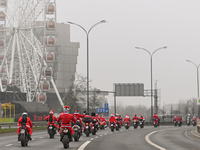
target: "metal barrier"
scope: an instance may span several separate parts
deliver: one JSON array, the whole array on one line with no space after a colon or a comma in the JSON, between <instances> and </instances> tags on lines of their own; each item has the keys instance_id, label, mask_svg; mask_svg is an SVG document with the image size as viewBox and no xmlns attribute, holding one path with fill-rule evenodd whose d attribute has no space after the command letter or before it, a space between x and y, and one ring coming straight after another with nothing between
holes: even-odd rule
<instances>
[{"instance_id":1,"label":"metal barrier","mask_svg":"<svg viewBox=\"0 0 200 150\"><path fill-rule=\"evenodd\" d=\"M200 119L197 119L197 130L199 134L200 132Z\"/></svg>"},{"instance_id":2,"label":"metal barrier","mask_svg":"<svg viewBox=\"0 0 200 150\"><path fill-rule=\"evenodd\" d=\"M17 129L18 122L12 122L10 123L0 123L0 129L3 127L11 128L15 128L16 127ZM48 122L44 121L39 121L41 122L31 122L33 123L33 127L40 127L47 126Z\"/></svg>"}]
</instances>

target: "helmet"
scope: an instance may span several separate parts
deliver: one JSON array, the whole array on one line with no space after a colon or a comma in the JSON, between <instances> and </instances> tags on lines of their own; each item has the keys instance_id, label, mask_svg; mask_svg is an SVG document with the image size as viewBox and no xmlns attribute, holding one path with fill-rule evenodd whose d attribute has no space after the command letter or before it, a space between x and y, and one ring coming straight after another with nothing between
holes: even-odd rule
<instances>
[{"instance_id":1,"label":"helmet","mask_svg":"<svg viewBox=\"0 0 200 150\"><path fill-rule=\"evenodd\" d=\"M129 114L128 116L127 114L125 118L129 118Z\"/></svg>"},{"instance_id":2,"label":"helmet","mask_svg":"<svg viewBox=\"0 0 200 150\"><path fill-rule=\"evenodd\" d=\"M111 115L112 116L114 116L113 112Z\"/></svg>"},{"instance_id":3,"label":"helmet","mask_svg":"<svg viewBox=\"0 0 200 150\"><path fill-rule=\"evenodd\" d=\"M79 113L79 110L74 110L74 113Z\"/></svg>"},{"instance_id":4,"label":"helmet","mask_svg":"<svg viewBox=\"0 0 200 150\"><path fill-rule=\"evenodd\" d=\"M135 116L137 116L137 114L135 112Z\"/></svg>"},{"instance_id":5,"label":"helmet","mask_svg":"<svg viewBox=\"0 0 200 150\"><path fill-rule=\"evenodd\" d=\"M95 115L98 116L98 114Z\"/></svg>"},{"instance_id":6,"label":"helmet","mask_svg":"<svg viewBox=\"0 0 200 150\"><path fill-rule=\"evenodd\" d=\"M70 107L66 105L65 107L64 105L64 113L69 113L69 111Z\"/></svg>"},{"instance_id":7,"label":"helmet","mask_svg":"<svg viewBox=\"0 0 200 150\"><path fill-rule=\"evenodd\" d=\"M48 113L50 114L54 114L54 111L52 110Z\"/></svg>"},{"instance_id":8,"label":"helmet","mask_svg":"<svg viewBox=\"0 0 200 150\"><path fill-rule=\"evenodd\" d=\"M193 118L196 118L194 115Z\"/></svg>"},{"instance_id":9,"label":"helmet","mask_svg":"<svg viewBox=\"0 0 200 150\"><path fill-rule=\"evenodd\" d=\"M176 117L175 115L174 118Z\"/></svg>"},{"instance_id":10,"label":"helmet","mask_svg":"<svg viewBox=\"0 0 200 150\"><path fill-rule=\"evenodd\" d=\"M25 112L23 112L22 115L23 117L24 115L27 116L29 115Z\"/></svg>"},{"instance_id":11,"label":"helmet","mask_svg":"<svg viewBox=\"0 0 200 150\"><path fill-rule=\"evenodd\" d=\"M116 112L116 116L119 116L118 112L117 114Z\"/></svg>"}]
</instances>

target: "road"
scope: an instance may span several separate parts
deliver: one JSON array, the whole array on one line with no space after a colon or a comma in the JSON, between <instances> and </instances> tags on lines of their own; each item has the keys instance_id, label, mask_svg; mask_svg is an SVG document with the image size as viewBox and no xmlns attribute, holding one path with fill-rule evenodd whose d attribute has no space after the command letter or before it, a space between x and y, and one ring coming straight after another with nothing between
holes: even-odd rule
<instances>
[{"instance_id":1,"label":"road","mask_svg":"<svg viewBox=\"0 0 200 150\"><path fill-rule=\"evenodd\" d=\"M144 129L134 129L131 127L127 130L123 127L117 132L111 132L108 127L107 129L98 131L96 135L90 135L90 137L86 137L84 133L79 142L71 142L69 149L72 150L114 150L155 150L159 149L164 150L199 150L200 148L200 140L199 140L188 135L189 132L195 129L197 127L189 126L176 127L172 126L162 126L155 128L152 126L145 126ZM55 139L50 139L46 131L34 131L32 137L33 141L29 141L28 146L26 149L31 150L55 150L63 149L63 145L59 140L59 135L55 135ZM0 150L21 150L21 145L17 140L17 136L15 132L14 136L12 132L7 134L0 135Z\"/></svg>"}]
</instances>

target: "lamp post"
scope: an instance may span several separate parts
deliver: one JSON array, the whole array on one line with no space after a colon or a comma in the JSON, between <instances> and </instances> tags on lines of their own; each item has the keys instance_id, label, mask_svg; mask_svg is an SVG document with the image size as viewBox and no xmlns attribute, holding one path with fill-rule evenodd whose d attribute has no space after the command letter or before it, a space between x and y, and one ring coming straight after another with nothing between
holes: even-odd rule
<instances>
[{"instance_id":1,"label":"lamp post","mask_svg":"<svg viewBox=\"0 0 200 150\"><path fill-rule=\"evenodd\" d=\"M197 105L198 117L200 117L200 105L198 105L199 93L199 76L198 72L200 72L198 70L200 66L200 63L198 66L193 62L189 60L185 60L187 61L195 65L195 66L197 70L197 97L198 95L197 100Z\"/></svg>"},{"instance_id":2,"label":"lamp post","mask_svg":"<svg viewBox=\"0 0 200 150\"><path fill-rule=\"evenodd\" d=\"M89 34L92 29L96 26L102 23L106 23L106 21L105 20L101 20L101 21L96 23L87 31L85 28L78 24L71 22L68 21L67 23L79 26L82 30L83 29L86 34L87 38L87 111L89 114Z\"/></svg>"},{"instance_id":3,"label":"lamp post","mask_svg":"<svg viewBox=\"0 0 200 150\"><path fill-rule=\"evenodd\" d=\"M151 53L146 49L139 47L135 47L136 49L140 49L146 51L150 56L151 71L151 122L153 118L153 90L152 92L153 86L152 88L153 84L152 71L152 60L153 54L159 50L164 49L168 48L166 47L168 46L163 46L165 47L161 47L157 49L152 53Z\"/></svg>"}]
</instances>

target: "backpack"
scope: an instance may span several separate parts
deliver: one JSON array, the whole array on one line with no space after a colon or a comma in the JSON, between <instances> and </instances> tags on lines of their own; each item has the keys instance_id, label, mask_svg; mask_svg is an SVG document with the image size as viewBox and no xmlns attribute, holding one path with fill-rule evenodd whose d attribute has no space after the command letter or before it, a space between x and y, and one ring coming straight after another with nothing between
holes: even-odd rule
<instances>
[{"instance_id":1,"label":"backpack","mask_svg":"<svg viewBox=\"0 0 200 150\"><path fill-rule=\"evenodd\" d=\"M49 118L49 122L53 122L53 115L50 115Z\"/></svg>"},{"instance_id":2,"label":"backpack","mask_svg":"<svg viewBox=\"0 0 200 150\"><path fill-rule=\"evenodd\" d=\"M24 125L27 123L27 116L25 115L22 116L22 120L21 124Z\"/></svg>"}]
</instances>

